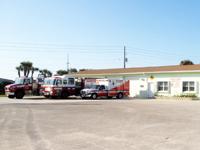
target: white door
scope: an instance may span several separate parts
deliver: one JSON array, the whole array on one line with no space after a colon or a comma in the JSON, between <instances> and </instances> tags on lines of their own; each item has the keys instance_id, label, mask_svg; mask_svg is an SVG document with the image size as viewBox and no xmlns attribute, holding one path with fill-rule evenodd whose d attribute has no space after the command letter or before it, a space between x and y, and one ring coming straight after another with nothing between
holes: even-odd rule
<instances>
[{"instance_id":1,"label":"white door","mask_svg":"<svg viewBox=\"0 0 200 150\"><path fill-rule=\"evenodd\" d=\"M139 79L135 79L137 80L130 80L130 97L131 97L146 98L147 96L147 88L145 87L148 87L144 84L147 83Z\"/></svg>"},{"instance_id":2,"label":"white door","mask_svg":"<svg viewBox=\"0 0 200 150\"><path fill-rule=\"evenodd\" d=\"M148 84L148 98L153 98L154 96L154 84L155 83L151 82L149 83Z\"/></svg>"},{"instance_id":3,"label":"white door","mask_svg":"<svg viewBox=\"0 0 200 150\"><path fill-rule=\"evenodd\" d=\"M130 85L129 83L130 89L130 95L129 93L130 97L137 97L139 93L140 88L139 90L140 86L139 88L139 81L137 80L130 80Z\"/></svg>"}]
</instances>

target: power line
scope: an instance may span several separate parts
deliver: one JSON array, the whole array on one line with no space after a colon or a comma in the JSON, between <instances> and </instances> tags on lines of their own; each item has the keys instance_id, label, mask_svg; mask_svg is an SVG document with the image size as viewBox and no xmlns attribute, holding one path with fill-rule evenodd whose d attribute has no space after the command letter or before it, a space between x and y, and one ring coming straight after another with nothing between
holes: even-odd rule
<instances>
[{"instance_id":1,"label":"power line","mask_svg":"<svg viewBox=\"0 0 200 150\"><path fill-rule=\"evenodd\" d=\"M50 46L65 47L111 47L115 48L118 47L118 48L122 46L120 45L109 45L103 44L105 45L101 44L103 45L91 45L93 44L88 45L84 44L86 45L68 44L63 44L47 43L41 43L25 42L0 42L0 45L35 45L46 46Z\"/></svg>"},{"instance_id":2,"label":"power line","mask_svg":"<svg viewBox=\"0 0 200 150\"><path fill-rule=\"evenodd\" d=\"M0 45L0 51L7 50L24 50L39 51L46 52L48 49L48 52L61 51L69 51L73 50L73 52L90 53L120 53L121 49L120 47L115 47L117 48L111 47L99 47L101 46L93 47L84 47L86 46L80 47L81 46L73 47L43 47L35 45L33 46L27 46L21 45L23 46L17 45ZM146 54L161 55L161 54L166 55L172 56L183 55L180 53L176 53L167 51L155 50L150 49L136 48L130 47L129 49L129 53L132 53L132 49L135 53L136 51L141 53L143 53L142 52ZM190 55L191 57L191 54Z\"/></svg>"},{"instance_id":3,"label":"power line","mask_svg":"<svg viewBox=\"0 0 200 150\"><path fill-rule=\"evenodd\" d=\"M16 47L14 48L21 46L20 48L44 48L49 49L47 48L58 49L62 49L71 48L69 49L76 48L80 49L87 48L85 49L91 48L95 49L97 48L101 48L101 49L105 48L109 50L112 48L114 50L118 49L120 52L121 46L121 45L91 45L83 45L63 44L47 43L41 43L25 42L0 42L0 47L4 47L2 46L9 47ZM158 50L148 49L140 48L136 47L128 46L128 49L140 50L142 51L149 52L147 51L154 52L159 52L161 53L176 54L168 51L170 50ZM29 46L32 45L31 47ZM30 47L27 47L28 46ZM47 47L44 47L45 46Z\"/></svg>"},{"instance_id":4,"label":"power line","mask_svg":"<svg viewBox=\"0 0 200 150\"><path fill-rule=\"evenodd\" d=\"M160 60L165 60L164 58L168 57L167 61L180 59L184 57L186 58L191 57L195 57L195 54L184 54L177 52L172 52L165 50L158 50L139 48L134 47L130 46L124 46L123 51L123 55L122 54L122 46L116 45L79 45L57 44L52 44L36 43L4 42L5 43L0 42L0 52L9 52L9 56L11 52L12 51L16 51L22 53L34 53L41 53L40 55L44 55L42 53L53 53L60 53L60 55L56 55L56 57L64 56L61 54L68 52L66 53L71 53L76 55L80 53L84 60L84 57L88 58L89 56L87 55L95 55L108 56L106 57L92 57L86 61L89 61L94 62L100 59L104 59L108 58L107 62L113 62L113 60L122 56L123 56L123 63L124 68L126 68L127 59L127 55L128 53L130 59L134 60L135 57L139 57L143 61L147 62L147 61L153 63ZM34 55L30 57L35 57ZM66 54L65 57L66 59Z\"/></svg>"},{"instance_id":5,"label":"power line","mask_svg":"<svg viewBox=\"0 0 200 150\"><path fill-rule=\"evenodd\" d=\"M60 50L73 49L86 50L90 49L105 50L111 50L118 51L116 50L120 51L122 49L118 47L118 48L102 47L49 47L33 46L22 46L16 45L18 46L14 45L0 45L0 48L12 48L10 49L15 48L28 49L32 48L30 49L60 49L58 50L62 49Z\"/></svg>"},{"instance_id":6,"label":"power line","mask_svg":"<svg viewBox=\"0 0 200 150\"><path fill-rule=\"evenodd\" d=\"M159 57L164 57L169 56L170 58L174 57L175 58L178 56L184 56L184 55L188 57L188 56L193 57L191 56L195 57L195 55L193 54L175 54L167 54L159 52L159 53L152 52L148 51L143 51L137 50L131 51L131 49L130 48L128 52L130 56L138 55L139 56L140 56ZM100 55L108 54L112 54L112 57L115 54L120 54L121 52L117 50L118 51L112 50L100 50L96 51L92 50L86 50L76 49L71 51L73 51L73 55L74 54L80 53L90 55L102 54ZM17 50L19 52L35 53L39 52L40 53L49 53L49 52L53 53L62 52L66 52L66 50L61 50L53 49L49 50L43 49L38 49L31 48L27 49L14 49ZM2 49L0 46L0 51L3 52L10 52L11 49ZM67 52L72 52L69 50L67 50ZM127 52L126 50L126 54L127 56Z\"/></svg>"},{"instance_id":7,"label":"power line","mask_svg":"<svg viewBox=\"0 0 200 150\"><path fill-rule=\"evenodd\" d=\"M45 50L49 49L56 50L56 51L59 49L68 50L72 50L83 51L87 51L92 48L92 50L101 50L101 52L104 51L109 51L114 53L115 52L120 52L121 46L115 45L74 45L60 44L56 44L34 43L16 42L3 42L5 43L0 42L0 48L12 48L29 49L37 49ZM135 51L136 50L142 51L146 53L149 53L158 52L158 54L162 53L163 54L172 55L176 55L181 53L173 53L168 51L170 50L156 50L140 48L133 47L129 46L129 50L131 50L131 49Z\"/></svg>"},{"instance_id":8,"label":"power line","mask_svg":"<svg viewBox=\"0 0 200 150\"><path fill-rule=\"evenodd\" d=\"M69 52L78 53L95 54L97 53L104 54L109 54L109 53L113 54L122 53L119 51L115 51L107 50L103 49L105 50L89 50L73 49L66 49L68 50L64 49L66 50L62 49L64 50L53 49L49 50L45 49L36 49L32 48L22 49L19 48L15 49L1 48L0 46L0 51L3 52L7 52L13 50L20 52L39 52L43 53L46 52L50 52L54 53L55 51L55 53L60 52L67 52L65 51Z\"/></svg>"},{"instance_id":9,"label":"power line","mask_svg":"<svg viewBox=\"0 0 200 150\"><path fill-rule=\"evenodd\" d=\"M144 53L152 52L160 54L161 53L171 55L181 54L179 53L176 52L175 54L173 50L173 52L170 52L170 50L162 50L148 49L133 47L129 47L129 49L130 49L146 52ZM171 51L172 51L172 50L171 49Z\"/></svg>"}]
</instances>

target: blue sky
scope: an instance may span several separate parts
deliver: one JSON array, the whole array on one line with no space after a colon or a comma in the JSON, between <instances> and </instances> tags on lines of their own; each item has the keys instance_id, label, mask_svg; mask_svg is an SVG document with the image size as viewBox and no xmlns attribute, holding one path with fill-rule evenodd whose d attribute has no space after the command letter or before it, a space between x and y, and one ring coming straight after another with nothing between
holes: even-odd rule
<instances>
[{"instance_id":1,"label":"blue sky","mask_svg":"<svg viewBox=\"0 0 200 150\"><path fill-rule=\"evenodd\" d=\"M118 68L123 67L123 46L126 45L127 49L127 54L128 60L127 67L153 66L168 65L173 65L177 64L183 59L189 59L196 63L200 63L198 56L200 53L200 19L200 1L196 0L103 0L12 0L0 0L0 50L1 56L0 60L1 68L0 77L2 77L14 79L17 75L15 68L22 61L32 61L34 66L42 69L46 68L54 72L57 70L67 68L67 56L69 53L70 59L70 67L75 68L88 68L92 69L109 68Z\"/></svg>"}]
</instances>

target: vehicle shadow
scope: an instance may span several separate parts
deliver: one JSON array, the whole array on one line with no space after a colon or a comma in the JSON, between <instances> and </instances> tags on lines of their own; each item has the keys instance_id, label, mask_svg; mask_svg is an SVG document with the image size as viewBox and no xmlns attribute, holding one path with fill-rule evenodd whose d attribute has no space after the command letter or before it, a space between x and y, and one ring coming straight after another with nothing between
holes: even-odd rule
<instances>
[{"instance_id":1,"label":"vehicle shadow","mask_svg":"<svg viewBox=\"0 0 200 150\"><path fill-rule=\"evenodd\" d=\"M46 98L42 96L29 96L31 97L28 96L23 98L25 100L67 100L65 101L70 100L83 100L79 97L75 97L61 98Z\"/></svg>"}]
</instances>

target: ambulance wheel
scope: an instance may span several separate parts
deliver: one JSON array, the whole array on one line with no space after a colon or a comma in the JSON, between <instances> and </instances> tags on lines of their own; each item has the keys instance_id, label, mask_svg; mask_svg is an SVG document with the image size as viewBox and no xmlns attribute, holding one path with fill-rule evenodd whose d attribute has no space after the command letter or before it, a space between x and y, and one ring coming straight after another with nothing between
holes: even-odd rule
<instances>
[{"instance_id":1,"label":"ambulance wheel","mask_svg":"<svg viewBox=\"0 0 200 150\"><path fill-rule=\"evenodd\" d=\"M122 99L123 97L123 93L118 93L117 97L118 99Z\"/></svg>"},{"instance_id":2,"label":"ambulance wheel","mask_svg":"<svg viewBox=\"0 0 200 150\"><path fill-rule=\"evenodd\" d=\"M19 91L15 93L16 99L22 99L24 97L24 93L21 91Z\"/></svg>"},{"instance_id":3,"label":"ambulance wheel","mask_svg":"<svg viewBox=\"0 0 200 150\"><path fill-rule=\"evenodd\" d=\"M91 95L92 100L93 99L97 99L97 94L95 93Z\"/></svg>"},{"instance_id":4,"label":"ambulance wheel","mask_svg":"<svg viewBox=\"0 0 200 150\"><path fill-rule=\"evenodd\" d=\"M80 94L81 99L86 99L86 97L85 96L81 94L81 96Z\"/></svg>"}]
</instances>

